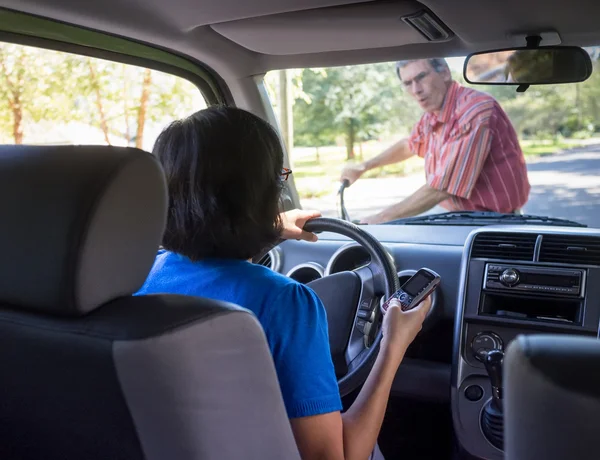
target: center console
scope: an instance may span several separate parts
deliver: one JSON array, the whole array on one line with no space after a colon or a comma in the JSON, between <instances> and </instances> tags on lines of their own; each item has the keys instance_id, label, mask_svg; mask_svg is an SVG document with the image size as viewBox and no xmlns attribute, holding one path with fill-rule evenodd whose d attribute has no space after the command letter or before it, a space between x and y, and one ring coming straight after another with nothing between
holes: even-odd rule
<instances>
[{"instance_id":1,"label":"center console","mask_svg":"<svg viewBox=\"0 0 600 460\"><path fill-rule=\"evenodd\" d=\"M519 334L552 333L597 336L600 317L600 233L592 230L534 227L508 227L484 227L473 232L468 238L464 251L461 272L461 287L458 300L454 340L451 397L454 427L459 444L470 455L483 459L503 459L502 386L501 382L503 350Z\"/></svg>"}]
</instances>

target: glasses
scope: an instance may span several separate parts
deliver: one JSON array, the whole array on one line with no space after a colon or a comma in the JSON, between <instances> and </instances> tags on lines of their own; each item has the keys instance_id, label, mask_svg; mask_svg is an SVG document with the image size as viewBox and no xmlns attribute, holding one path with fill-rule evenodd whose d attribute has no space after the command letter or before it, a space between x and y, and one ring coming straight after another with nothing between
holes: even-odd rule
<instances>
[{"instance_id":1,"label":"glasses","mask_svg":"<svg viewBox=\"0 0 600 460\"><path fill-rule=\"evenodd\" d=\"M283 181L287 181L290 174L292 174L292 170L288 168L283 168L281 174L281 178Z\"/></svg>"}]
</instances>

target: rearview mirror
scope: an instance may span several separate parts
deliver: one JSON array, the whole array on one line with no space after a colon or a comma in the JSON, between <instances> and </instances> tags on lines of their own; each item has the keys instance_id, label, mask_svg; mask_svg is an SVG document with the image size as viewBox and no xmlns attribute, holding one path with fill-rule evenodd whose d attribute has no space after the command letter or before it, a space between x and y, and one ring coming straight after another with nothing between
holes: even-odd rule
<instances>
[{"instance_id":1,"label":"rearview mirror","mask_svg":"<svg viewBox=\"0 0 600 460\"><path fill-rule=\"evenodd\" d=\"M553 47L507 49L471 54L466 58L464 66L464 77L467 82L472 84L517 85L552 84L583 82L592 74L592 63L589 55L583 48L572 46L551 46Z\"/></svg>"}]
</instances>

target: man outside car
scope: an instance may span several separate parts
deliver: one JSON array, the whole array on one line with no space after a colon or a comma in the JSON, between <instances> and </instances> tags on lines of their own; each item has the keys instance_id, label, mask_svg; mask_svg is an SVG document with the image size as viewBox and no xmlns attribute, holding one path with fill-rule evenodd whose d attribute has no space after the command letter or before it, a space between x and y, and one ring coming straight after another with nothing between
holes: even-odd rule
<instances>
[{"instance_id":1,"label":"man outside car","mask_svg":"<svg viewBox=\"0 0 600 460\"><path fill-rule=\"evenodd\" d=\"M525 160L519 144L517 134L505 112L492 96L463 86L453 80L448 65L444 59L435 58L397 62L396 70L404 87L414 98L425 112L408 137L399 141L377 156L361 164L346 166L341 174L341 180L347 180L351 185L368 170L403 161L415 155L425 159L426 184L404 200L363 219L362 223L375 224L423 213L439 205L449 211L493 211L503 213L518 212L527 201L530 190Z\"/></svg>"}]
</instances>

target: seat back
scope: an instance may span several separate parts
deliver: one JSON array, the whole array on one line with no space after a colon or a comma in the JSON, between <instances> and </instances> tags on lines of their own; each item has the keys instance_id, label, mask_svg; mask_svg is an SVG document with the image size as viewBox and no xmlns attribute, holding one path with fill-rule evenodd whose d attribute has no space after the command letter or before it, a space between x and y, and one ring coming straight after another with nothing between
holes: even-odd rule
<instances>
[{"instance_id":1,"label":"seat back","mask_svg":"<svg viewBox=\"0 0 600 460\"><path fill-rule=\"evenodd\" d=\"M504 436L505 458L509 460L589 460L598 458L598 428L600 424L600 341L594 338L560 335L531 335L517 337L508 347L504 360Z\"/></svg>"},{"instance_id":2,"label":"seat back","mask_svg":"<svg viewBox=\"0 0 600 460\"><path fill-rule=\"evenodd\" d=\"M0 459L115 459L293 459L299 457L285 411L275 371L263 331L253 314L238 306L206 299L171 295L132 296L143 283L152 264L164 229L167 201L164 174L153 156L135 149L103 147L40 147L4 146L0 148L0 200L3 217L0 232L3 249L0 282Z\"/></svg>"}]
</instances>

